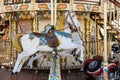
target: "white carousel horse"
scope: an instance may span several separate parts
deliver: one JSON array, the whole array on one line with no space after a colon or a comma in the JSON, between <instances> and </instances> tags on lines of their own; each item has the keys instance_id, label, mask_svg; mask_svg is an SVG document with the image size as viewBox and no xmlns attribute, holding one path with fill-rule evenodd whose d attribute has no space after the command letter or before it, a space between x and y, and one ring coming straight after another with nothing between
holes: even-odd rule
<instances>
[{"instance_id":1,"label":"white carousel horse","mask_svg":"<svg viewBox=\"0 0 120 80\"><path fill-rule=\"evenodd\" d=\"M27 62L28 61L27 65L24 65L27 67L31 69L33 68L33 63L36 59L37 63L36 65L38 65L35 67L39 67L43 62L43 58L45 62L45 58L42 57L47 56L49 56L47 55L51 53L46 52L41 52L43 53L39 52L36 53L30 57L26 57L22 59L17 70L17 72L19 72L24 64L25 60ZM59 56L64 57L71 57L71 60L72 64L75 64L75 60L74 57L76 56L75 51L76 50L72 51L74 50L67 50L63 51L59 51L58 54ZM52 26L48 24L49 25L44 26L48 28L45 28L45 29L42 33L46 34L49 30L51 27L52 29ZM63 63L66 64L61 66L64 66L68 63ZM78 53L78 55L79 55L79 54ZM82 60L82 59L81 58L81 60Z\"/></svg>"},{"instance_id":2,"label":"white carousel horse","mask_svg":"<svg viewBox=\"0 0 120 80\"><path fill-rule=\"evenodd\" d=\"M70 11L69 11L65 13L65 29L64 31L66 32L62 32L55 30L54 32L57 37L57 38L59 41L59 47L58 45L57 50L71 50L76 49L76 50L75 54L79 54L81 55L82 53L82 57L84 57L83 54L84 48L82 39L80 37L79 40L77 42L79 41L79 44L72 41L71 34L72 30L76 30L80 25L79 21L78 21L76 16L75 16L74 12ZM48 44L45 37L37 37L33 34L26 34L24 35L20 38L20 42L21 46L23 49L23 51L22 52L18 54L17 60L14 67L12 71L12 73L16 73L19 67L21 60L34 54L39 51L42 52L53 52L53 48L48 46ZM80 58L81 61L83 61L82 59L84 58Z\"/></svg>"},{"instance_id":3,"label":"white carousel horse","mask_svg":"<svg viewBox=\"0 0 120 80\"><path fill-rule=\"evenodd\" d=\"M36 52L36 53L30 56L26 57L25 57L21 60L16 72L20 72L21 69L23 65L27 66L28 68L32 68L33 66L33 62L34 60L38 60L39 63L36 65L39 65L42 59L38 59L44 56L46 54L42 52L40 55L40 52ZM52 26L48 24L48 25L45 26L45 30L41 33L46 34L52 27ZM15 38L17 39L15 36L13 44L14 47L16 47L18 53L22 50L21 49L20 46L18 49L16 46L18 46L18 44L16 45L16 44L15 40L16 42ZM18 37L19 37L24 34L19 34ZM27 62L28 61L27 65L24 64L24 62ZM46 27L47 27L47 28L46 29ZM15 45L14 46L14 44L15 44ZM20 50L20 51L19 52L19 50ZM43 54L44 54L44 55L43 56Z\"/></svg>"}]
</instances>

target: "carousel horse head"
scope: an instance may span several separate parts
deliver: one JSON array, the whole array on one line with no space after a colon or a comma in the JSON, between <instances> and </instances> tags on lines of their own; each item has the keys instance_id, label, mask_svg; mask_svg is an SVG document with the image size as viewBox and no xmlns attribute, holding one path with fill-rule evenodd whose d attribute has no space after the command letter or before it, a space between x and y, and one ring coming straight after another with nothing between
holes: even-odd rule
<instances>
[{"instance_id":1,"label":"carousel horse head","mask_svg":"<svg viewBox=\"0 0 120 80\"><path fill-rule=\"evenodd\" d=\"M80 24L76 16L75 17L75 12L71 11L67 11L65 14L65 22L68 24L67 27L70 26L68 27L72 30L76 30L78 26L79 28Z\"/></svg>"}]
</instances>

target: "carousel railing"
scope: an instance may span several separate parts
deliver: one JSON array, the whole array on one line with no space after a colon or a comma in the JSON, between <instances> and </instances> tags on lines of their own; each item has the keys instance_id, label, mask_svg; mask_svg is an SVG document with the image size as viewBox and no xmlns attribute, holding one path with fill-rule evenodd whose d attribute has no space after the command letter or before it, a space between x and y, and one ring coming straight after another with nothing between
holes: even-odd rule
<instances>
[{"instance_id":1,"label":"carousel railing","mask_svg":"<svg viewBox=\"0 0 120 80\"><path fill-rule=\"evenodd\" d=\"M118 0L108 0L113 3L118 7L120 8L120 1Z\"/></svg>"},{"instance_id":2,"label":"carousel railing","mask_svg":"<svg viewBox=\"0 0 120 80\"><path fill-rule=\"evenodd\" d=\"M63 3L70 3L70 0L57 0L58 3L62 2Z\"/></svg>"},{"instance_id":3,"label":"carousel railing","mask_svg":"<svg viewBox=\"0 0 120 80\"><path fill-rule=\"evenodd\" d=\"M37 3L50 3L50 0L36 0ZM71 1L69 0L57 0L57 3L61 3L59 2L64 3L69 3Z\"/></svg>"},{"instance_id":4,"label":"carousel railing","mask_svg":"<svg viewBox=\"0 0 120 80\"><path fill-rule=\"evenodd\" d=\"M50 0L37 0L34 2L41 3L50 3Z\"/></svg>"},{"instance_id":5,"label":"carousel railing","mask_svg":"<svg viewBox=\"0 0 120 80\"><path fill-rule=\"evenodd\" d=\"M31 0L4 0L4 5L10 5L14 4L27 3L31 3ZM50 0L35 0L36 3L50 3ZM71 1L69 0L57 0L57 3L61 3L59 2L64 3L69 3Z\"/></svg>"},{"instance_id":6,"label":"carousel railing","mask_svg":"<svg viewBox=\"0 0 120 80\"><path fill-rule=\"evenodd\" d=\"M75 0L75 2L74 0L75 4L86 4L89 5L87 4L92 5L96 5L100 6L101 4L101 0Z\"/></svg>"},{"instance_id":7,"label":"carousel railing","mask_svg":"<svg viewBox=\"0 0 120 80\"><path fill-rule=\"evenodd\" d=\"M73 2L80 4L78 3L83 4L97 5L100 5L101 4L101 0L76 0ZM14 4L27 3L31 3L31 0L4 0L4 5L10 5ZM50 0L35 0L36 3L50 3ZM61 3L59 2L64 3L70 3L70 0L57 0L57 3Z\"/></svg>"},{"instance_id":8,"label":"carousel railing","mask_svg":"<svg viewBox=\"0 0 120 80\"><path fill-rule=\"evenodd\" d=\"M31 0L4 0L4 5L10 5L14 4L27 3L31 3Z\"/></svg>"}]
</instances>

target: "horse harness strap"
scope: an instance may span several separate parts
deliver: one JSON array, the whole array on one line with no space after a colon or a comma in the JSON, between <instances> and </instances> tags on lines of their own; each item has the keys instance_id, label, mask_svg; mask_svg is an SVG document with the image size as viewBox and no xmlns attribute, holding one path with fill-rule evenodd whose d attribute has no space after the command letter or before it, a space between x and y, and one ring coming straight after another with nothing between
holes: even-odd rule
<instances>
[{"instance_id":1,"label":"horse harness strap","mask_svg":"<svg viewBox=\"0 0 120 80\"><path fill-rule=\"evenodd\" d=\"M45 36L46 35L41 33L35 32L32 33L37 37Z\"/></svg>"},{"instance_id":2,"label":"horse harness strap","mask_svg":"<svg viewBox=\"0 0 120 80\"><path fill-rule=\"evenodd\" d=\"M73 24L72 24L77 30L77 27L76 27L71 15L69 14L72 12L68 12L68 14L65 19L67 19L68 15L69 16ZM70 26L69 26L72 31L74 31L74 29Z\"/></svg>"},{"instance_id":3,"label":"horse harness strap","mask_svg":"<svg viewBox=\"0 0 120 80\"><path fill-rule=\"evenodd\" d=\"M37 37L40 37L45 36L46 39L49 47L55 48L59 46L59 42L54 32L55 31L51 31L51 32L44 34L39 33L35 32L32 33Z\"/></svg>"}]
</instances>

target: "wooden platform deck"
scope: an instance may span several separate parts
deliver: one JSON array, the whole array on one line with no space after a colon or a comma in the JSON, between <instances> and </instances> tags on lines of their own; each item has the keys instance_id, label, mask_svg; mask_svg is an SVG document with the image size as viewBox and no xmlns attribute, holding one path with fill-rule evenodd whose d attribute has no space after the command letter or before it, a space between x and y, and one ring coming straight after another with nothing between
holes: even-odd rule
<instances>
[{"instance_id":1,"label":"wooden platform deck","mask_svg":"<svg viewBox=\"0 0 120 80\"><path fill-rule=\"evenodd\" d=\"M3 68L0 68L0 80L48 80L49 72L49 70L39 70L37 74L36 75L36 71L34 70L30 70L26 69L28 70L23 69L20 73L12 75L10 74L11 70ZM61 71L62 80L91 80L86 78L88 77L83 73L85 72L80 72L79 70L75 70L70 72L66 71Z\"/></svg>"}]
</instances>

